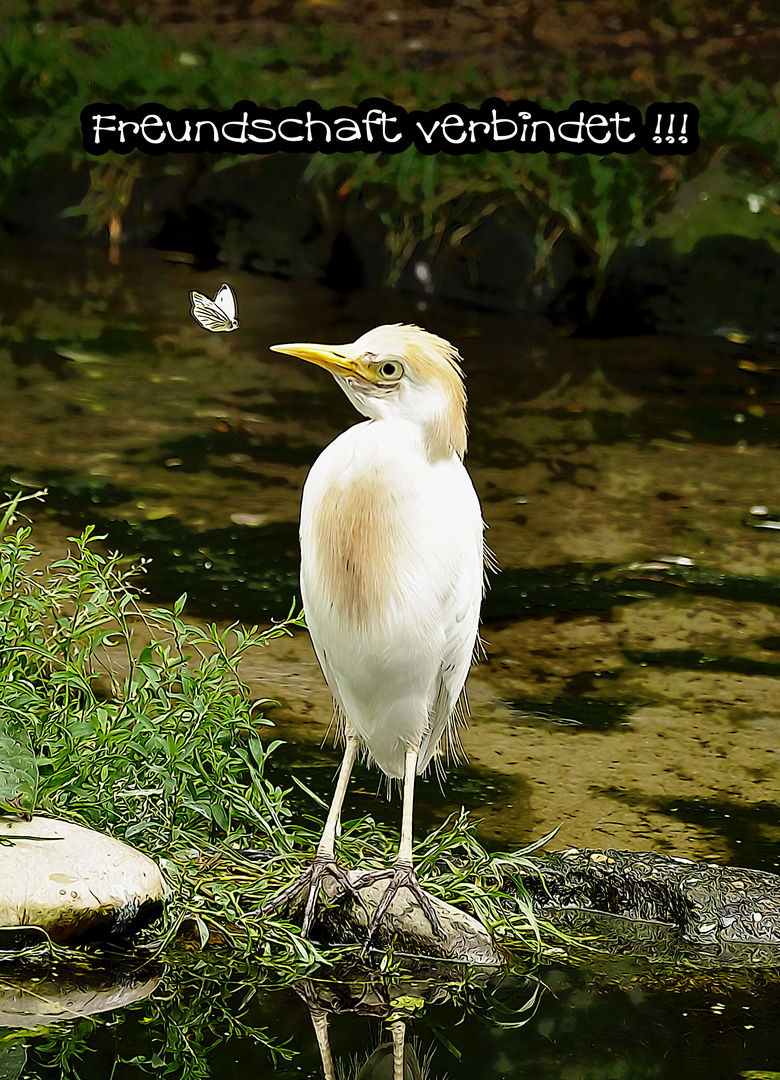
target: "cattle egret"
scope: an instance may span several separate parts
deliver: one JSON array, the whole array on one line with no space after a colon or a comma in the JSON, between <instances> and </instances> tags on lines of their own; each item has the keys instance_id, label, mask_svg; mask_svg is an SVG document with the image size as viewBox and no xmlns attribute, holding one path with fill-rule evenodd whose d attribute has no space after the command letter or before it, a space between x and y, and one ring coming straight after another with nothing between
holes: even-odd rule
<instances>
[{"instance_id":1,"label":"cattle egret","mask_svg":"<svg viewBox=\"0 0 780 1080\"><path fill-rule=\"evenodd\" d=\"M330 874L351 894L370 882L387 877L390 881L368 929L368 944L395 894L404 887L414 895L437 934L442 930L431 903L419 885L413 868L412 825L415 776L439 758L442 746L458 747L457 726L465 722L462 693L475 648L483 589L485 553L480 503L462 461L467 445L466 398L458 352L445 340L412 325L381 325L349 345L286 344L272 349L305 360L328 370L357 410L369 419L340 434L315 461L304 486L300 517L301 587L306 620L314 648L344 724L346 747L331 806L312 866L265 909L277 909L308 885L303 931L310 929L322 878ZM364 875L353 883L335 860L335 840L351 770L360 751L388 776L403 780L403 805L399 852L392 868Z\"/></svg>"}]
</instances>

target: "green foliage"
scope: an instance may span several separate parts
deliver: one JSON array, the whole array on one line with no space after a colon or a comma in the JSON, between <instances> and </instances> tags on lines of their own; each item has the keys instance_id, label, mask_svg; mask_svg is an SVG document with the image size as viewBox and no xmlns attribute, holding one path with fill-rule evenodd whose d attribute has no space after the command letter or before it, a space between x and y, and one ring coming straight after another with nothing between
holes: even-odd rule
<instances>
[{"instance_id":1,"label":"green foliage","mask_svg":"<svg viewBox=\"0 0 780 1080\"><path fill-rule=\"evenodd\" d=\"M266 765L279 741L262 742L259 731L268 725L240 678L239 667L244 656L301 623L293 614L269 630L241 626L195 625L183 620L184 595L169 610L144 607L132 580L144 566L126 566L119 554L104 554L91 526L71 541L68 555L40 569L29 526L17 527L21 497L14 497L0 522L0 746L12 750L0 760L0 808L44 812L73 819L132 843L160 862L173 889L165 923L149 941L157 951L188 938L199 947L220 943L273 968L275 976L305 970L325 957L284 919L263 917L260 909L310 860L322 828L322 816L294 815L284 791L267 778ZM474 837L475 825L463 814L427 837L417 857L430 891L477 914L511 950L525 950L540 938L533 914L514 886L504 891L523 859L488 855ZM395 854L396 834L364 818L343 823L339 851L347 866L386 867Z\"/></svg>"},{"instance_id":2,"label":"green foliage","mask_svg":"<svg viewBox=\"0 0 780 1080\"><path fill-rule=\"evenodd\" d=\"M2 758L0 800L10 808L41 811L73 819L127 840L162 861L174 883L183 878L165 935L169 938L186 917L202 918L197 904L186 904L198 891L199 854L216 842L225 853L252 838L286 852L293 845L283 791L264 778L265 763L279 742L261 743L258 730L267 725L240 678L238 668L248 650L264 646L301 620L292 616L272 629L188 625L181 618L185 596L170 610L143 608L131 580L141 567L126 567L118 554L101 554L92 527L73 539L70 554L41 571L33 565L39 552L29 543L30 527L11 529L20 499L16 497L5 513L0 550L0 742L13 748L13 758ZM209 918L218 920L240 901L230 890L230 903L209 904ZM38 776L37 804L33 807L35 772Z\"/></svg>"},{"instance_id":3,"label":"green foliage","mask_svg":"<svg viewBox=\"0 0 780 1080\"><path fill-rule=\"evenodd\" d=\"M32 1071L23 1076L39 1076L44 1062L45 1074L69 1080L95 1075L89 1060L100 1047L114 1067L101 1075L112 1075L124 1066L135 1076L174 1077L178 1080L201 1080L216 1074L214 1054L228 1042L250 1052L258 1044L272 1065L291 1059L295 1052L287 1040L280 1036L258 1017L263 972L256 965L226 957L186 955L166 965L116 958L106 967L71 951L61 957L56 967L16 965L0 979L0 990L7 992L18 985L21 995L38 988L44 1009L50 993L55 1003L67 999L66 987L93 988L97 998L110 986L121 1001L123 988L147 985L154 994L121 1010L112 1009L113 1038L105 1039L105 1018L76 1014L57 1017L56 1007L49 1006L57 1021L36 1034L32 1044L27 1031L12 1032L0 1041L0 1080L6 1080L5 1066L27 1055Z\"/></svg>"},{"instance_id":4,"label":"green foliage","mask_svg":"<svg viewBox=\"0 0 780 1080\"><path fill-rule=\"evenodd\" d=\"M412 148L398 155L318 155L311 158L306 177L320 188L337 190L363 202L378 215L386 229L385 240L393 258L389 284L394 284L419 245L423 245L429 259L443 246L453 251L468 246L470 235L498 212L526 221L534 231L538 254L532 277L545 278L551 274L550 253L562 235L575 241L590 261L593 284L589 297L591 314L595 309L611 259L629 240L644 235L646 219L666 195L666 186L659 182L658 162L646 155L612 156L491 153L460 157L424 156Z\"/></svg>"},{"instance_id":5,"label":"green foliage","mask_svg":"<svg viewBox=\"0 0 780 1080\"><path fill-rule=\"evenodd\" d=\"M624 245L642 236L669 196L691 170L702 171L717 146L746 148L760 169L777 169L779 147L776 129L777 89L744 77L729 85L700 60L682 62L672 53L658 60L651 55L630 72L593 65L577 69L568 56L556 55L524 72L521 83L508 71L505 85L556 109L583 97L592 101L623 99L641 107L654 99L693 99L700 107L703 146L693 160L675 159L674 166L644 153L603 157L514 153L427 157L411 150L399 155L313 155L308 173L325 214L342 214L345 195L365 201L383 222L391 258L391 285L420 243L432 254L443 242L454 250L497 210L520 215L535 230L538 254L532 277L550 276L550 252L561 237L573 240L586 259L592 282L588 305L595 310L608 266ZM83 216L89 232L109 227L115 240L140 178L162 182L165 172L188 172L194 168L192 157L161 161L138 154L88 158L81 146L77 112L91 101L119 102L128 107L159 100L170 108L227 108L246 98L275 109L314 96L325 108L378 95L409 109L432 107L453 99L473 106L499 89L477 62L442 69L401 69L389 58L379 63L364 59L348 27L328 19L320 23L302 17L273 43L234 48L204 37L191 50L154 25L128 19L113 27L85 18L77 25L55 18L46 23L19 3L11 5L0 47L0 176L5 178L5 200L13 197L28 176L56 157L90 170L89 191L67 214ZM693 5L673 3L664 6L662 20L677 28L691 25ZM202 156L206 168L242 167L251 158Z\"/></svg>"},{"instance_id":6,"label":"green foliage","mask_svg":"<svg viewBox=\"0 0 780 1080\"><path fill-rule=\"evenodd\" d=\"M0 714L0 760L3 764L0 770L0 813L32 813L36 806L38 782L38 774L36 757L27 731L23 723L10 712Z\"/></svg>"},{"instance_id":7,"label":"green foliage","mask_svg":"<svg viewBox=\"0 0 780 1080\"><path fill-rule=\"evenodd\" d=\"M269 631L211 625L201 628L182 622L183 596L171 610L143 610L130 581L134 570L122 567L121 556L99 554L93 528L72 539L73 551L50 566L48 576L29 570L37 551L28 543L29 527L7 535L0 546L0 582L3 590L0 611L0 709L5 717L24 722L36 753L40 782L38 809L74 817L94 827L105 828L158 854L205 832L206 840L224 834L230 841L260 834L285 848L292 843L285 833L282 792L263 781L263 765L277 743L263 747L257 729L270 723L258 714L237 671L245 653L288 631L291 619Z\"/></svg>"}]
</instances>

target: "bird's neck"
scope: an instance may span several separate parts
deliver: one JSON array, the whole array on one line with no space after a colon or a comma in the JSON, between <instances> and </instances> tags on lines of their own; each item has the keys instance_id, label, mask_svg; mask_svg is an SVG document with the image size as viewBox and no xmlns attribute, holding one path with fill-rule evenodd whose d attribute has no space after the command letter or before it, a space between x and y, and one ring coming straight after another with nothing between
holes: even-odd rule
<instances>
[{"instance_id":1,"label":"bird's neck","mask_svg":"<svg viewBox=\"0 0 780 1080\"><path fill-rule=\"evenodd\" d=\"M432 463L451 457L454 452L462 460L465 454L467 442L467 430L463 408L451 407L443 410L421 425L421 429L425 454Z\"/></svg>"},{"instance_id":2,"label":"bird's neck","mask_svg":"<svg viewBox=\"0 0 780 1080\"><path fill-rule=\"evenodd\" d=\"M388 417L374 418L369 421L370 425L375 428L377 436L382 436L382 442L397 447L406 446L432 464L452 458L455 453L462 460L466 447L466 429L465 420L461 419L460 425L454 425L452 419L442 414L429 418L413 421L406 418Z\"/></svg>"},{"instance_id":3,"label":"bird's neck","mask_svg":"<svg viewBox=\"0 0 780 1080\"><path fill-rule=\"evenodd\" d=\"M372 418L371 422L381 426L382 432L386 432L389 438L404 443L411 443L432 464L449 459L455 454L462 460L466 452L467 434L465 411L461 402L451 402L445 399L439 408L418 416L399 416L391 414Z\"/></svg>"}]
</instances>

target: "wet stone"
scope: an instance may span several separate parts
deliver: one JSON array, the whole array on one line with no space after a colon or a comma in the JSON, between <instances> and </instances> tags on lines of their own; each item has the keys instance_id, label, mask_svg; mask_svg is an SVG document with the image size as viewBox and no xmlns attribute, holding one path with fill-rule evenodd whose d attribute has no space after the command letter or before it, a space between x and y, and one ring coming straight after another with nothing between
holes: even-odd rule
<instances>
[{"instance_id":1,"label":"wet stone","mask_svg":"<svg viewBox=\"0 0 780 1080\"><path fill-rule=\"evenodd\" d=\"M780 946L780 877L768 872L686 861L670 856L646 852L572 850L564 852L551 852L529 858L537 870L524 875L524 883L539 910L544 911L557 908L593 910L631 920L649 920L673 926L689 942L711 942L715 939L732 942L758 942Z\"/></svg>"}]
</instances>

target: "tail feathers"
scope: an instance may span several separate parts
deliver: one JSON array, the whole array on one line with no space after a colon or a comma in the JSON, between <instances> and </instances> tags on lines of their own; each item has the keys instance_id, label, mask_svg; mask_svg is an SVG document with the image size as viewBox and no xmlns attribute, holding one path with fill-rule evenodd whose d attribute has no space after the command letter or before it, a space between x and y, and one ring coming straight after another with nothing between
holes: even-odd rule
<instances>
[{"instance_id":1,"label":"tail feathers","mask_svg":"<svg viewBox=\"0 0 780 1080\"><path fill-rule=\"evenodd\" d=\"M432 762L440 781L445 776L445 763L451 766L467 759L461 740L461 731L468 727L469 708L465 687L453 705L446 685L440 680L436 698L431 710L429 731L423 738L418 759L417 774L423 774Z\"/></svg>"}]
</instances>

